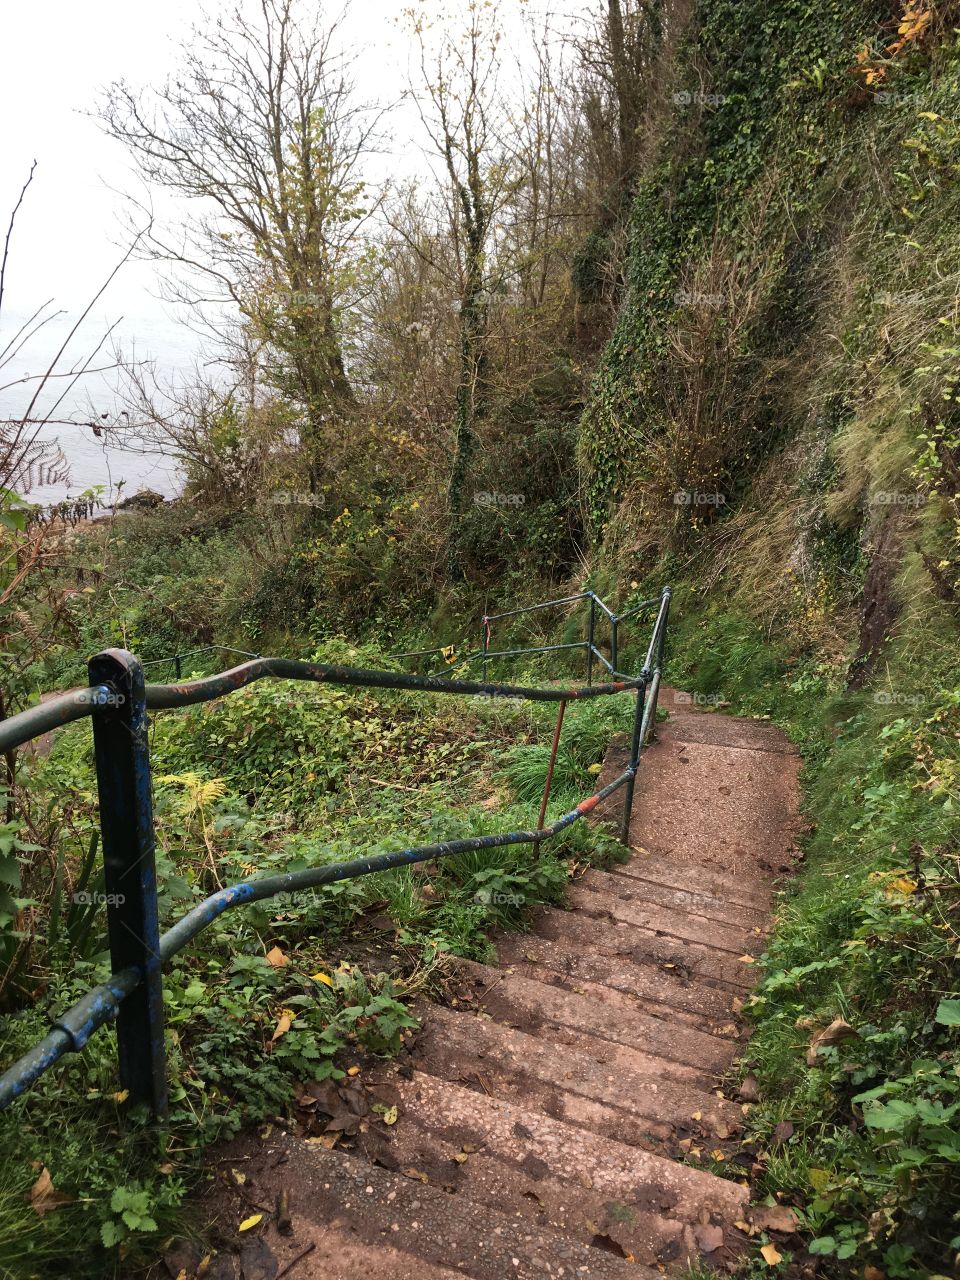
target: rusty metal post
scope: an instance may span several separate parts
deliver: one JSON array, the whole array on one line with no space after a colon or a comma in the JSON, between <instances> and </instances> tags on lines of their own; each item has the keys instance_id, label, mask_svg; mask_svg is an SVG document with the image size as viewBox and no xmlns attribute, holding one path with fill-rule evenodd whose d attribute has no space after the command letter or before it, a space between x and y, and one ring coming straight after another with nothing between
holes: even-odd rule
<instances>
[{"instance_id":1,"label":"rusty metal post","mask_svg":"<svg viewBox=\"0 0 960 1280\"><path fill-rule=\"evenodd\" d=\"M555 728L547 774L536 828L538 832L543 829L549 798L566 705L566 700L559 703ZM533 846L534 856L539 857L540 842L536 841Z\"/></svg>"}]
</instances>

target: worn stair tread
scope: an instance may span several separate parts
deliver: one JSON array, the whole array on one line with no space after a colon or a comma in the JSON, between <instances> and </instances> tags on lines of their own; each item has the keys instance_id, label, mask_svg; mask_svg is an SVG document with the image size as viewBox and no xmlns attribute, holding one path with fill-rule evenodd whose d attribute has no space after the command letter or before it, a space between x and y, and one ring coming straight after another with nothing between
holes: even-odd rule
<instances>
[{"instance_id":1,"label":"worn stair tread","mask_svg":"<svg viewBox=\"0 0 960 1280\"><path fill-rule=\"evenodd\" d=\"M474 983L474 997L482 1008L501 1024L518 1026L523 1030L552 1038L551 1032L557 1028L580 1034L573 1040L567 1039L562 1042L586 1048L592 1040L625 1046L632 1052L616 1056L618 1063L642 1073L696 1081L709 1087L713 1079L728 1068L736 1051L733 1042L663 1019L656 1019L639 1012L631 1014L612 1009L588 997L515 974L463 960L458 965L459 973Z\"/></svg>"},{"instance_id":2,"label":"worn stair tread","mask_svg":"<svg viewBox=\"0 0 960 1280\"><path fill-rule=\"evenodd\" d=\"M346 1225L323 1224L295 1212L291 1219L293 1229L288 1239L290 1243L285 1249L282 1237L271 1240L271 1247L281 1267L299 1257L307 1246L313 1245L312 1251L299 1259L291 1273L292 1280L462 1280L462 1272L426 1262L422 1257L391 1247L384 1242L366 1243L354 1235Z\"/></svg>"},{"instance_id":3,"label":"worn stair tread","mask_svg":"<svg viewBox=\"0 0 960 1280\"><path fill-rule=\"evenodd\" d=\"M735 1104L702 1087L668 1078L643 1075L620 1064L620 1048L598 1040L591 1051L542 1039L480 1016L427 1005L421 1011L423 1026L417 1048L418 1069L508 1101L522 1101L566 1122L638 1145L653 1148L700 1131L714 1133L718 1124L732 1132L742 1126L742 1114Z\"/></svg>"},{"instance_id":4,"label":"worn stair tread","mask_svg":"<svg viewBox=\"0 0 960 1280\"><path fill-rule=\"evenodd\" d=\"M708 857L694 862L679 856L674 851L662 849L654 843L649 846L633 845L631 861L616 866L617 874L639 880L660 890L671 890L682 893L703 892L736 906L741 906L753 911L764 919L768 919L775 890L772 873L767 879L762 880L754 876L749 879L727 873L722 866L711 862Z\"/></svg>"},{"instance_id":5,"label":"worn stair tread","mask_svg":"<svg viewBox=\"0 0 960 1280\"><path fill-rule=\"evenodd\" d=\"M693 711L682 704L668 709L670 713L666 722L657 726L657 736L662 741L722 746L788 756L798 756L798 749L778 726L768 721Z\"/></svg>"},{"instance_id":6,"label":"worn stair tread","mask_svg":"<svg viewBox=\"0 0 960 1280\"><path fill-rule=\"evenodd\" d=\"M501 1280L511 1276L523 1280L543 1280L544 1275L595 1280L629 1275L654 1280L659 1273L630 1264L624 1258L568 1238L558 1232L512 1214L430 1186L417 1179L370 1164L363 1159L284 1135L276 1144L284 1161L281 1178L296 1198L298 1212L324 1224L336 1225L345 1236L371 1246L382 1243L434 1266L479 1280Z\"/></svg>"},{"instance_id":7,"label":"worn stair tread","mask_svg":"<svg viewBox=\"0 0 960 1280\"><path fill-rule=\"evenodd\" d=\"M660 935L675 938L728 952L735 956L742 954L758 954L765 947L766 935L764 929L744 929L681 913L671 908L632 900L606 888L600 889L582 880L569 885L568 903L593 915L600 915Z\"/></svg>"},{"instance_id":8,"label":"worn stair tread","mask_svg":"<svg viewBox=\"0 0 960 1280\"><path fill-rule=\"evenodd\" d=\"M705 984L730 988L740 992L748 991L755 981L752 966L731 953L669 936L662 936L604 915L593 915L580 911L572 912L554 908L544 908L537 912L531 923L532 932L541 937L564 942L575 940L578 945L595 947L606 954L624 956L639 964L649 963L673 965L678 972Z\"/></svg>"},{"instance_id":9,"label":"worn stair tread","mask_svg":"<svg viewBox=\"0 0 960 1280\"><path fill-rule=\"evenodd\" d=\"M690 980L674 969L666 969L655 963L634 963L620 954L608 954L591 945L580 946L576 938L553 939L527 934L508 934L497 937L499 964L512 966L517 973L544 981L546 973L552 973L566 984L589 983L591 994L625 1008L624 1002L659 1016L688 1017L700 1025L728 1024L735 1013L733 1001L740 999L727 991Z\"/></svg>"},{"instance_id":10,"label":"worn stair tread","mask_svg":"<svg viewBox=\"0 0 960 1280\"><path fill-rule=\"evenodd\" d=\"M742 1218L748 1196L745 1187L631 1147L584 1132L547 1117L417 1072L411 1080L399 1079L377 1090L386 1104L399 1106L400 1120L389 1130L384 1158L393 1167L415 1169L458 1195L495 1206L514 1205L526 1216L573 1234L587 1244L597 1234L608 1235L641 1264L690 1264L700 1257L693 1229L705 1220L725 1225ZM731 1246L737 1234L730 1232Z\"/></svg>"},{"instance_id":11,"label":"worn stair tread","mask_svg":"<svg viewBox=\"0 0 960 1280\"><path fill-rule=\"evenodd\" d=\"M659 885L630 874L625 863L623 868L616 866L607 871L592 869L586 871L579 882L590 888L620 895L624 900L668 909L693 919L704 919L750 931L765 926L770 912L754 906L746 906L694 885L682 890Z\"/></svg>"}]
</instances>

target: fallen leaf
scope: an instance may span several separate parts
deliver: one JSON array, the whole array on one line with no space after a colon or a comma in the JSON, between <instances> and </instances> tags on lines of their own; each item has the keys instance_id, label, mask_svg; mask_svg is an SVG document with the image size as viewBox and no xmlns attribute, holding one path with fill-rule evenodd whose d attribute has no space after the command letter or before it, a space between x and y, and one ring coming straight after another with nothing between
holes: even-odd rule
<instances>
[{"instance_id":1,"label":"fallen leaf","mask_svg":"<svg viewBox=\"0 0 960 1280\"><path fill-rule=\"evenodd\" d=\"M266 955L267 962L273 967L285 967L289 962L288 958L279 946L274 946Z\"/></svg>"},{"instance_id":2,"label":"fallen leaf","mask_svg":"<svg viewBox=\"0 0 960 1280\"><path fill-rule=\"evenodd\" d=\"M129 1095L129 1089L125 1089L114 1094L113 1099L116 1103L120 1104L126 1101Z\"/></svg>"},{"instance_id":3,"label":"fallen leaf","mask_svg":"<svg viewBox=\"0 0 960 1280\"><path fill-rule=\"evenodd\" d=\"M885 1280L885 1272L878 1268L871 1265L864 1266L864 1280Z\"/></svg>"},{"instance_id":4,"label":"fallen leaf","mask_svg":"<svg viewBox=\"0 0 960 1280\"><path fill-rule=\"evenodd\" d=\"M791 1233L797 1230L798 1221L793 1211L785 1206L773 1206L757 1205L750 1208L750 1219L757 1228L764 1230Z\"/></svg>"},{"instance_id":5,"label":"fallen leaf","mask_svg":"<svg viewBox=\"0 0 960 1280\"><path fill-rule=\"evenodd\" d=\"M246 1180L246 1174L241 1171L231 1167L230 1174L232 1179L236 1185L241 1186L245 1184Z\"/></svg>"},{"instance_id":6,"label":"fallen leaf","mask_svg":"<svg viewBox=\"0 0 960 1280\"><path fill-rule=\"evenodd\" d=\"M459 1152L452 1157L453 1161L459 1164L465 1164L468 1159L468 1154L464 1152Z\"/></svg>"},{"instance_id":7,"label":"fallen leaf","mask_svg":"<svg viewBox=\"0 0 960 1280\"><path fill-rule=\"evenodd\" d=\"M755 964L755 957L748 955L743 955L739 958L740 962L747 964Z\"/></svg>"},{"instance_id":8,"label":"fallen leaf","mask_svg":"<svg viewBox=\"0 0 960 1280\"><path fill-rule=\"evenodd\" d=\"M716 1148L711 1153L712 1158L718 1162L722 1162L725 1161L726 1157L722 1149Z\"/></svg>"},{"instance_id":9,"label":"fallen leaf","mask_svg":"<svg viewBox=\"0 0 960 1280\"><path fill-rule=\"evenodd\" d=\"M355 1065L352 1066L347 1069L347 1075L350 1077L354 1077L360 1074L360 1067Z\"/></svg>"},{"instance_id":10,"label":"fallen leaf","mask_svg":"<svg viewBox=\"0 0 960 1280\"><path fill-rule=\"evenodd\" d=\"M837 1044L849 1039L858 1037L858 1032L847 1022L841 1018L837 1018L827 1027L819 1031L812 1037L806 1057L807 1065L812 1066L816 1065L820 1048Z\"/></svg>"},{"instance_id":11,"label":"fallen leaf","mask_svg":"<svg viewBox=\"0 0 960 1280\"><path fill-rule=\"evenodd\" d=\"M782 1262L782 1256L773 1244L763 1245L760 1251L761 1255L770 1267Z\"/></svg>"},{"instance_id":12,"label":"fallen leaf","mask_svg":"<svg viewBox=\"0 0 960 1280\"><path fill-rule=\"evenodd\" d=\"M794 1134L794 1125L789 1121L782 1121L776 1125L771 1138L771 1145L778 1145L788 1140Z\"/></svg>"},{"instance_id":13,"label":"fallen leaf","mask_svg":"<svg viewBox=\"0 0 960 1280\"><path fill-rule=\"evenodd\" d=\"M691 1118L696 1121L700 1121L702 1118L702 1112L698 1110L692 1113Z\"/></svg>"},{"instance_id":14,"label":"fallen leaf","mask_svg":"<svg viewBox=\"0 0 960 1280\"><path fill-rule=\"evenodd\" d=\"M751 1073L746 1076L740 1086L738 1093L740 1100L746 1102L757 1102L759 1095L759 1084L756 1076Z\"/></svg>"},{"instance_id":15,"label":"fallen leaf","mask_svg":"<svg viewBox=\"0 0 960 1280\"><path fill-rule=\"evenodd\" d=\"M306 1138L307 1145L316 1145L321 1146L328 1150L333 1150L342 1135L340 1131L332 1131L313 1137Z\"/></svg>"},{"instance_id":16,"label":"fallen leaf","mask_svg":"<svg viewBox=\"0 0 960 1280\"><path fill-rule=\"evenodd\" d=\"M724 1234L722 1228L711 1225L701 1225L696 1227L694 1233L698 1246L703 1253L710 1253L722 1247L724 1243Z\"/></svg>"},{"instance_id":17,"label":"fallen leaf","mask_svg":"<svg viewBox=\"0 0 960 1280\"><path fill-rule=\"evenodd\" d=\"M331 978L326 973L319 971L311 976L311 980L318 981L332 988L334 984Z\"/></svg>"},{"instance_id":18,"label":"fallen leaf","mask_svg":"<svg viewBox=\"0 0 960 1280\"><path fill-rule=\"evenodd\" d=\"M47 1168L43 1166L39 1176L31 1189L30 1196L31 1206L41 1218L45 1213L72 1200L69 1195L57 1191L52 1182L51 1176Z\"/></svg>"},{"instance_id":19,"label":"fallen leaf","mask_svg":"<svg viewBox=\"0 0 960 1280\"><path fill-rule=\"evenodd\" d=\"M425 1184L429 1184L429 1178L427 1174L412 1167L401 1170L404 1176L421 1182Z\"/></svg>"},{"instance_id":20,"label":"fallen leaf","mask_svg":"<svg viewBox=\"0 0 960 1280\"><path fill-rule=\"evenodd\" d=\"M286 1012L282 1012L280 1016L271 1038L270 1043L272 1044L289 1031L292 1025L292 1016Z\"/></svg>"},{"instance_id":21,"label":"fallen leaf","mask_svg":"<svg viewBox=\"0 0 960 1280\"><path fill-rule=\"evenodd\" d=\"M238 1231L243 1232L250 1230L261 1222L263 1218L263 1213L257 1213L245 1219L239 1224Z\"/></svg>"}]
</instances>

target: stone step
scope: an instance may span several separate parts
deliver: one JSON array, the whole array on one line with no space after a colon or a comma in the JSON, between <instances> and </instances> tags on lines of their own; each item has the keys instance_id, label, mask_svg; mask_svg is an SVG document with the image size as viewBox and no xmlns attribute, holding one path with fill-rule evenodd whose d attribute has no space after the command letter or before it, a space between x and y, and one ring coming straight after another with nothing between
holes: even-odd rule
<instances>
[{"instance_id":1,"label":"stone step","mask_svg":"<svg viewBox=\"0 0 960 1280\"><path fill-rule=\"evenodd\" d=\"M517 974L585 994L619 1009L641 1010L651 1016L675 1020L725 1038L737 1038L740 1030L736 1020L740 999L728 991L686 979L675 969L665 969L654 964L635 964L622 957L600 954L592 947L580 947L572 940L554 941L538 936L510 934L497 937L499 965L511 967Z\"/></svg>"},{"instance_id":2,"label":"stone step","mask_svg":"<svg viewBox=\"0 0 960 1280\"><path fill-rule=\"evenodd\" d=\"M571 884L568 890L568 902L572 907L656 934L726 951L735 956L742 954L758 955L764 948L767 934L761 929L744 929L683 913L671 908L634 901L606 888L598 889L584 879Z\"/></svg>"},{"instance_id":3,"label":"stone step","mask_svg":"<svg viewBox=\"0 0 960 1280\"><path fill-rule=\"evenodd\" d=\"M420 1179L370 1164L366 1160L285 1135L274 1144L282 1164L273 1174L277 1185L287 1185L294 1211L327 1230L336 1229L348 1247L357 1245L389 1248L423 1263L421 1271L411 1270L410 1277L437 1275L428 1268L443 1268L439 1275L464 1275L479 1280L543 1280L544 1276L588 1280L611 1280L628 1275L639 1280L655 1280L659 1273L628 1262L624 1257L567 1237L547 1226L540 1225L507 1207L500 1209L424 1184ZM314 1272L326 1280L341 1274L345 1280L360 1280L370 1274L358 1269Z\"/></svg>"},{"instance_id":4,"label":"stone step","mask_svg":"<svg viewBox=\"0 0 960 1280\"><path fill-rule=\"evenodd\" d=\"M769 917L774 889L771 881L732 875L707 861L693 862L679 857L671 851L659 849L655 846L633 846L631 861L617 866L616 871L618 875L641 881L657 892L701 893L753 912L764 920Z\"/></svg>"},{"instance_id":5,"label":"stone step","mask_svg":"<svg viewBox=\"0 0 960 1280\"><path fill-rule=\"evenodd\" d=\"M573 938L582 947L595 947L599 954L624 957L636 964L668 965L681 976L712 986L720 986L742 993L749 990L754 980L753 966L732 953L644 930L613 918L609 915L597 916L582 911L572 912L554 908L545 908L535 914L531 926L532 933L541 937L565 943Z\"/></svg>"},{"instance_id":6,"label":"stone step","mask_svg":"<svg viewBox=\"0 0 960 1280\"><path fill-rule=\"evenodd\" d=\"M706 1088L730 1066L735 1050L732 1042L664 1019L616 1010L583 995L572 993L514 973L460 960L458 970L468 981L480 1009L502 1024L586 1049L592 1040L625 1047L631 1052L617 1055L619 1063L642 1074L692 1081ZM570 1033L579 1033L574 1040L568 1037Z\"/></svg>"},{"instance_id":7,"label":"stone step","mask_svg":"<svg viewBox=\"0 0 960 1280\"><path fill-rule=\"evenodd\" d=\"M704 919L749 931L766 926L770 911L752 906L745 906L709 892L692 887L682 890L656 884L632 874L629 864L606 871L591 869L584 873L580 882L589 888L620 896L629 901L668 909L677 913L699 919Z\"/></svg>"},{"instance_id":8,"label":"stone step","mask_svg":"<svg viewBox=\"0 0 960 1280\"><path fill-rule=\"evenodd\" d=\"M525 1217L550 1226L588 1244L598 1235L607 1236L640 1264L690 1265L701 1258L696 1229L708 1224L724 1226L726 1243L733 1247L740 1235L729 1225L743 1217L748 1195L746 1187L565 1124L540 1114L416 1072L410 1080L401 1079L375 1090L388 1106L396 1105L401 1118L388 1131L384 1157L392 1168L411 1168L426 1174L431 1182L478 1203L518 1206Z\"/></svg>"},{"instance_id":9,"label":"stone step","mask_svg":"<svg viewBox=\"0 0 960 1280\"><path fill-rule=\"evenodd\" d=\"M453 1083L466 1085L490 1096L541 1110L544 1114L608 1137L656 1150L683 1137L715 1133L717 1124L731 1132L742 1126L742 1114L735 1104L694 1083L644 1074L624 1064L625 1049L598 1039L589 1048L567 1045L506 1027L491 1019L426 1004L419 1011L424 1024L417 1045L417 1069Z\"/></svg>"}]
</instances>

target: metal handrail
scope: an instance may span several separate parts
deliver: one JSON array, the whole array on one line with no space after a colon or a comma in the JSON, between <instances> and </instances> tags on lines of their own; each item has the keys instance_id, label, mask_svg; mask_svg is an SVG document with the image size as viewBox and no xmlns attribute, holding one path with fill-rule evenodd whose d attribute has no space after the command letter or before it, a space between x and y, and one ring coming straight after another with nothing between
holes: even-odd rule
<instances>
[{"instance_id":1,"label":"metal handrail","mask_svg":"<svg viewBox=\"0 0 960 1280\"><path fill-rule=\"evenodd\" d=\"M147 1103L157 1117L165 1114L167 1105L161 967L222 913L235 906L351 878L460 853L517 844L541 845L586 815L621 787L626 789L621 835L626 842L640 755L655 717L671 592L664 587L643 668L638 676L564 690L472 681L259 657L222 673L172 685L145 685L140 660L124 650L105 650L89 661L90 688L70 692L0 722L0 753L8 752L47 731L88 715L92 717L98 788L112 975L56 1019L49 1034L0 1076L0 1110L4 1109L67 1053L79 1052L98 1028L117 1019L120 1080L130 1104ZM146 710L189 706L224 696L265 677L361 687L402 689L446 694L517 698L561 704L552 760L566 702L637 690L634 730L627 769L547 827L542 825L549 794L549 773L537 828L461 839L241 882L218 891L193 908L161 936L159 929Z\"/></svg>"}]
</instances>

